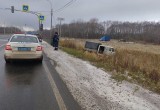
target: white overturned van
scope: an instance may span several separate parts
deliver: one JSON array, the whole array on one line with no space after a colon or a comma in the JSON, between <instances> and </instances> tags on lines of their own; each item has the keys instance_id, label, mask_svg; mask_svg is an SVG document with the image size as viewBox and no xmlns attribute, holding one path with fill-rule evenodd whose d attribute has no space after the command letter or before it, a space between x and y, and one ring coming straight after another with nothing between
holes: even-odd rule
<instances>
[{"instance_id":1,"label":"white overturned van","mask_svg":"<svg viewBox=\"0 0 160 110\"><path fill-rule=\"evenodd\" d=\"M115 49L113 47L105 45L103 45L100 43L93 42L87 41L86 41L84 49L87 51L94 52L96 52L98 54L104 54L111 55L115 53Z\"/></svg>"},{"instance_id":2,"label":"white overturned van","mask_svg":"<svg viewBox=\"0 0 160 110\"><path fill-rule=\"evenodd\" d=\"M97 53L104 54L111 55L115 53L115 49L113 47L104 45L99 45Z\"/></svg>"}]
</instances>

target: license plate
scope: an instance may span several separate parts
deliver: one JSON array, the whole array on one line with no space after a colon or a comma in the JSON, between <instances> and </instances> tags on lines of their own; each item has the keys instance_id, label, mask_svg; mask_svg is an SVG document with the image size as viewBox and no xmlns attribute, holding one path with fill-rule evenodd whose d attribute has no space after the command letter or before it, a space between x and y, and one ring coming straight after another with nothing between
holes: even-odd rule
<instances>
[{"instance_id":1,"label":"license plate","mask_svg":"<svg viewBox=\"0 0 160 110\"><path fill-rule=\"evenodd\" d=\"M29 47L18 47L18 51L31 51L31 48Z\"/></svg>"}]
</instances>

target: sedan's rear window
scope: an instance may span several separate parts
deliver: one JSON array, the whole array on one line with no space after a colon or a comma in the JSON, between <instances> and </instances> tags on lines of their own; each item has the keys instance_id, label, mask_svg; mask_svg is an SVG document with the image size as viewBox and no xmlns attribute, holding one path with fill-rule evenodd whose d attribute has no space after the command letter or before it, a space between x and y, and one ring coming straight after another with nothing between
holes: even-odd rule
<instances>
[{"instance_id":1,"label":"sedan's rear window","mask_svg":"<svg viewBox=\"0 0 160 110\"><path fill-rule=\"evenodd\" d=\"M36 37L28 36L13 36L11 40L9 41L12 42L27 42L34 43L38 43L38 39Z\"/></svg>"}]
</instances>

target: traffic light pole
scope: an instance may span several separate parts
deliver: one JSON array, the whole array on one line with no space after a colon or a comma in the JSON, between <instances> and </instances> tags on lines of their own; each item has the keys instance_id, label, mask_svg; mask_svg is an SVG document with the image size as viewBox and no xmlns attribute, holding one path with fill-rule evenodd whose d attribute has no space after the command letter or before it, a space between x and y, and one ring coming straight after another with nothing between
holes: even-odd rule
<instances>
[{"instance_id":1,"label":"traffic light pole","mask_svg":"<svg viewBox=\"0 0 160 110\"><path fill-rule=\"evenodd\" d=\"M39 18L39 15L42 15L40 13L31 11L28 11L24 13L29 13L37 16L38 20L39 28L39 32L40 30L40 24L42 23ZM25 11L14 9L14 6L11 6L11 8L4 8L7 10L11 10L12 13L14 13L14 11L23 12Z\"/></svg>"},{"instance_id":2,"label":"traffic light pole","mask_svg":"<svg viewBox=\"0 0 160 110\"><path fill-rule=\"evenodd\" d=\"M39 32L40 30L40 25L42 24L42 20L41 22L39 18L40 13L35 12L31 11L29 11L25 13L28 13L33 14L37 16L39 25ZM21 10L17 10L15 11L19 11ZM22 10L21 12L23 12Z\"/></svg>"}]
</instances>

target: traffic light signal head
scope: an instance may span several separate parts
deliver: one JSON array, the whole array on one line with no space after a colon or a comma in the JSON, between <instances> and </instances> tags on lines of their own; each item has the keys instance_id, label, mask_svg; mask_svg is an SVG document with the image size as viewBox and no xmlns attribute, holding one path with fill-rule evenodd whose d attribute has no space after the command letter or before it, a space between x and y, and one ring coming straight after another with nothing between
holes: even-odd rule
<instances>
[{"instance_id":1,"label":"traffic light signal head","mask_svg":"<svg viewBox=\"0 0 160 110\"><path fill-rule=\"evenodd\" d=\"M14 6L11 6L11 12L14 13Z\"/></svg>"}]
</instances>

